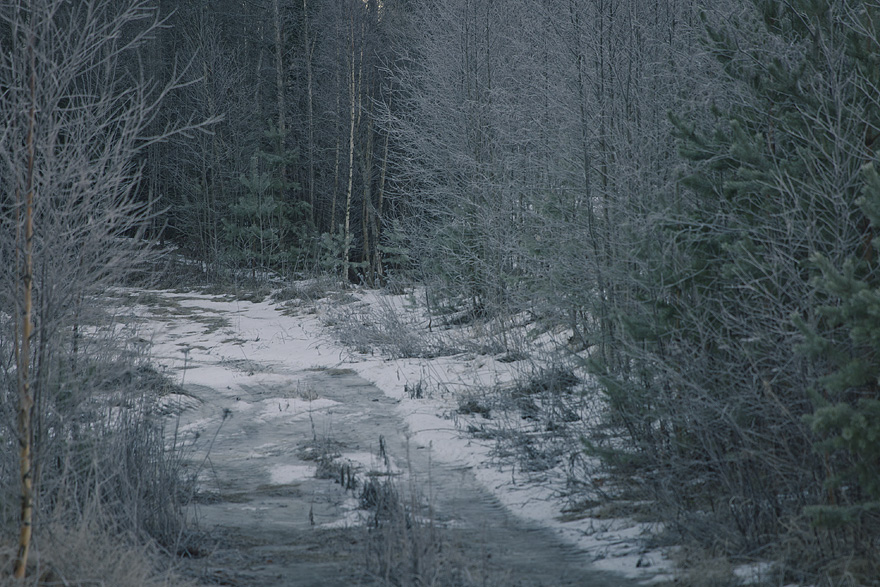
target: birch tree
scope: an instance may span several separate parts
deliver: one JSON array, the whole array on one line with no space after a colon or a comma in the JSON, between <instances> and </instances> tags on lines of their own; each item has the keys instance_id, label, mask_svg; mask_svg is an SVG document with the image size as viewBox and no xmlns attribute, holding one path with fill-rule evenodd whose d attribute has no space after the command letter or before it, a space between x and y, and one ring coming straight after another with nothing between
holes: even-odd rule
<instances>
[{"instance_id":1,"label":"birch tree","mask_svg":"<svg viewBox=\"0 0 880 587\"><path fill-rule=\"evenodd\" d=\"M313 80L311 107L315 114L309 127L307 142L315 154L315 160L309 163L308 178L316 171L313 184L316 190L323 185L323 194L316 193L316 218L322 232L328 264L348 279L372 281L377 272L378 247L382 244L384 220L379 200L384 198L387 167L383 176L381 169L387 159L377 154L385 145L383 128L377 125L376 103L382 99L387 85L385 63L391 56L395 2L337 0L321 4L309 26L326 32L314 42L312 60L306 66L305 81Z\"/></svg>"},{"instance_id":2,"label":"birch tree","mask_svg":"<svg viewBox=\"0 0 880 587\"><path fill-rule=\"evenodd\" d=\"M130 59L162 24L150 3L142 0L65 2L61 0L37 0L0 5L0 18L7 32L0 61L0 177L3 181L0 221L4 264L0 278L2 305L13 313L14 332L3 340L12 340L15 359L13 369L18 409L16 436L20 457L20 539L14 574L19 579L25 574L40 491L37 473L48 436L46 418L59 409L54 381L60 369L75 369L76 362L59 360L76 351L76 311L83 296L100 292L151 259L151 247L143 240L155 204L139 192L137 156L149 145L172 132L170 127L152 135L147 131L157 114L159 101L174 87L152 85Z\"/></svg>"}]
</instances>

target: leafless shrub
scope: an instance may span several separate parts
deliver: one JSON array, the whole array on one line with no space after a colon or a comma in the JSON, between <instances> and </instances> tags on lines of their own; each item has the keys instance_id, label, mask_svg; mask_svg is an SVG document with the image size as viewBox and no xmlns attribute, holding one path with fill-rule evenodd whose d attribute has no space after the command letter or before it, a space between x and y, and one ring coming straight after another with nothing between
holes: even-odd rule
<instances>
[{"instance_id":1,"label":"leafless shrub","mask_svg":"<svg viewBox=\"0 0 880 587\"><path fill-rule=\"evenodd\" d=\"M515 397L520 397L545 393L556 394L571 393L574 387L581 383L581 379L576 376L571 368L557 364L545 368L538 368L534 374L517 383L511 394Z\"/></svg>"},{"instance_id":2,"label":"leafless shrub","mask_svg":"<svg viewBox=\"0 0 880 587\"><path fill-rule=\"evenodd\" d=\"M36 0L26 3L0 3L0 19L3 23L0 57L0 186L0 306L12 315L14 326L4 320L0 346L5 363L0 371L0 405L19 405L15 419L5 408L0 421L0 443L16 441L19 449L21 521L15 575L23 579L33 530L53 517L72 528L90 511L108 513L98 522L140 537L153 533L163 540L173 533L163 502L176 504L159 484L168 481L164 440L142 398L126 397L123 405L113 405L104 390L94 388L90 381L115 359L131 363L130 348L120 347L112 325L99 337L87 337L82 317L95 296L130 277L141 279L141 269L159 256L148 237L157 213L154 192L139 189L141 161L148 147L179 133L205 128L202 123L159 123L159 104L183 84L179 73L172 71L167 84L150 82L141 67L142 48L165 26L154 4L141 0L113 2L66 2L58 0ZM12 469L3 464L4 479Z\"/></svg>"},{"instance_id":3,"label":"leafless shrub","mask_svg":"<svg viewBox=\"0 0 880 587\"><path fill-rule=\"evenodd\" d=\"M377 352L393 358L432 358L457 353L444 337L437 335L428 335L403 319L399 313L388 303L381 303L375 308L370 306L356 305L332 309L324 323L333 327L335 335L341 343L361 353L370 354Z\"/></svg>"},{"instance_id":4,"label":"leafless shrub","mask_svg":"<svg viewBox=\"0 0 880 587\"><path fill-rule=\"evenodd\" d=\"M819 587L845 587L860 585L877 585L880 574L880 559L876 556L877 544L864 540L864 532L854 529L844 532L834 528L817 528L806 515L790 519L785 534L773 546L772 551L779 573L786 583L809 584Z\"/></svg>"},{"instance_id":5,"label":"leafless shrub","mask_svg":"<svg viewBox=\"0 0 880 587\"><path fill-rule=\"evenodd\" d=\"M187 548L193 536L182 511L192 494L193 484L184 471L185 447L168 443L163 424L167 411L162 403L163 397L180 389L143 360L143 346L135 333L116 327L110 305L104 304L103 318L96 309L87 330L77 341L58 345L67 351L44 377L39 398L40 415L34 433L38 449L36 529L39 537L44 531L61 532L64 527L73 532L87 531L130 537L144 544L153 543L170 555ZM12 483L17 464L12 446L16 437L11 431L10 402L0 402L0 460L0 527L8 531L15 525L16 486ZM9 371L0 376L3 394L9 394ZM0 349L7 352L0 340ZM68 354L77 347L77 354Z\"/></svg>"},{"instance_id":6,"label":"leafless shrub","mask_svg":"<svg viewBox=\"0 0 880 587\"><path fill-rule=\"evenodd\" d=\"M320 275L315 277L298 281L293 281L272 293L272 297L273 301L282 302L299 299L310 303L328 297L331 293L338 292L341 288L341 284L337 278L329 275Z\"/></svg>"}]
</instances>

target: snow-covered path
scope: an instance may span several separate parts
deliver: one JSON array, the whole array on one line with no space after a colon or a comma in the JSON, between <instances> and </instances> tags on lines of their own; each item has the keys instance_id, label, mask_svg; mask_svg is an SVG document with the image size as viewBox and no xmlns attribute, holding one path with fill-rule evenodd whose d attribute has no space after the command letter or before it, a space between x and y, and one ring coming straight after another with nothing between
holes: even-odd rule
<instances>
[{"instance_id":1,"label":"snow-covered path","mask_svg":"<svg viewBox=\"0 0 880 587\"><path fill-rule=\"evenodd\" d=\"M486 451L458 433L437 402L409 399L386 383L395 366L379 360L361 370L368 376L385 370L384 391L358 374L345 351L332 342L314 315L284 315L269 302L255 304L200 295L153 292L136 308L144 323L141 336L152 336L154 361L170 370L189 395L168 397L169 408L179 415L175 433L185 442L195 442L190 465L199 468L200 490L194 514L217 543L191 565L191 571L212 584L284 586L376 584L377 579L363 574L366 551L377 546L368 540L364 522L370 514L357 506L364 483L393 478L404 499L418 498L429 507L425 524L447 545L442 565L457 566L476 585L583 585L610 586L636 584L620 575L603 573L591 564L596 555L564 542L551 529L516 516L486 487L485 474L461 453Z\"/></svg>"}]
</instances>

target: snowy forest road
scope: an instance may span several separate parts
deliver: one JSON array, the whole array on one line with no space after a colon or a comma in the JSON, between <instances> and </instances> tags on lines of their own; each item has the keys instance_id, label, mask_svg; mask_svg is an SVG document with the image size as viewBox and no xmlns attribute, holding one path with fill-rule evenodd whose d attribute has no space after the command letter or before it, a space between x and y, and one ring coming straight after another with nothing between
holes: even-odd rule
<instances>
[{"instance_id":1,"label":"snowy forest road","mask_svg":"<svg viewBox=\"0 0 880 587\"><path fill-rule=\"evenodd\" d=\"M191 446L190 467L198 467L199 487L191 514L209 537L200 555L186 563L188 573L208 584L244 586L329 586L385 584L386 578L410 585L415 574L434 585L609 586L637 584L620 577L591 569L586 555L560 542L551 532L519 521L478 483L470 469L435 457L435 448L414 442L395 408L399 402L339 363L338 351L327 351L305 321L279 313L270 305L163 292L141 297L139 314L153 333L153 360L173 371L186 393L169 396L167 406L177 415L169 421L169 433ZM393 517L397 507L409 507L405 516ZM383 499L393 495L399 499L389 505Z\"/></svg>"}]
</instances>

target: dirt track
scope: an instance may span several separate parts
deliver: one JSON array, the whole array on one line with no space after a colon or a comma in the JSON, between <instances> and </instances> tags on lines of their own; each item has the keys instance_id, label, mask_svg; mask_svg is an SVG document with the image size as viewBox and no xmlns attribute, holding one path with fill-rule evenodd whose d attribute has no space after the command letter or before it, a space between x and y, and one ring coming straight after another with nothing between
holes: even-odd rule
<instances>
[{"instance_id":1,"label":"dirt track","mask_svg":"<svg viewBox=\"0 0 880 587\"><path fill-rule=\"evenodd\" d=\"M303 367L303 360L242 360L242 341L254 336L251 327L259 320L247 318L248 305L240 304L231 312L216 303L201 305L189 299L184 308L176 303L151 307L150 319L164 325L155 334L156 359L180 371L188 396L171 402L180 415L178 433L181 438L199 437L190 459L202 482L192 514L210 538L199 556L186 562L187 572L208 584L247 586L335 586L383 584L366 566L367 554L379 548L361 520L370 515L357 507L365 482L393 478L405 500L416 494L423 505L435 542L443 543L442 558L445 570L471 585L622 586L636 583L590 569L586 556L559 542L549 531L524 524L509 513L478 484L470 470L433 459L431 447L414 444L395 410L396 401L349 369L317 366ZM219 328L227 342L197 344ZM266 322L261 331L263 336L275 327ZM179 360L185 359L186 376Z\"/></svg>"}]
</instances>

